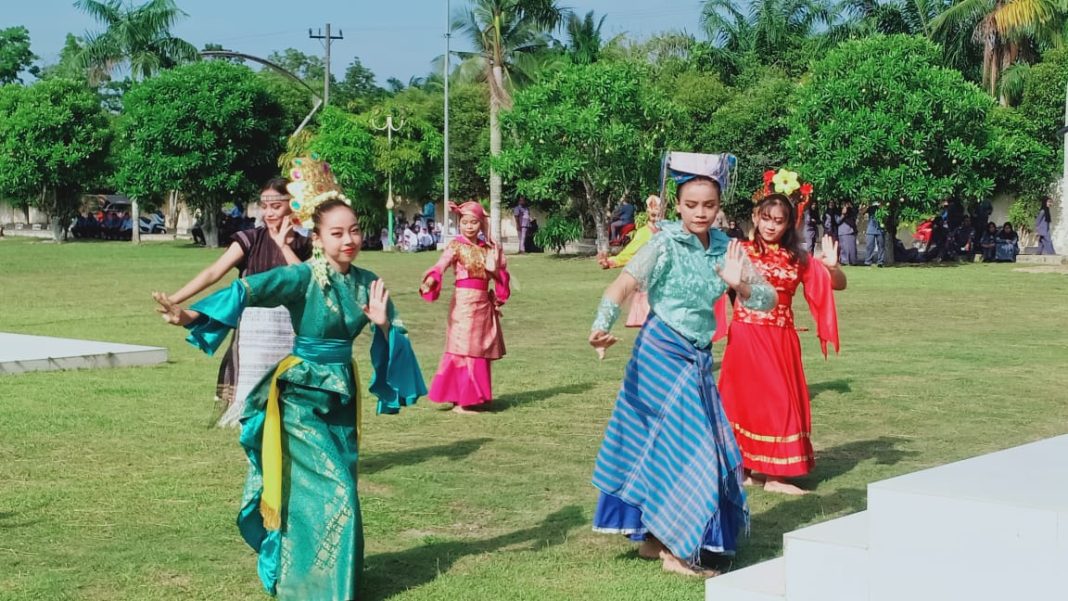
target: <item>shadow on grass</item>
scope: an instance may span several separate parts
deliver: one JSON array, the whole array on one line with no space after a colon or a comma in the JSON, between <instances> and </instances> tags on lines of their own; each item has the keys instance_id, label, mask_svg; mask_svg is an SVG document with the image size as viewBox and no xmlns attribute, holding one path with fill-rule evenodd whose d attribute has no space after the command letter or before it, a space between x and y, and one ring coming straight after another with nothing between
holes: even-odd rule
<instances>
[{"instance_id":1,"label":"shadow on grass","mask_svg":"<svg viewBox=\"0 0 1068 601\"><path fill-rule=\"evenodd\" d=\"M810 396L813 399L823 392L831 391L843 394L851 392L851 386L852 378L846 378L842 379L832 380L810 384L808 388Z\"/></svg>"},{"instance_id":2,"label":"shadow on grass","mask_svg":"<svg viewBox=\"0 0 1068 601\"><path fill-rule=\"evenodd\" d=\"M800 486L814 490L818 484L835 478L850 472L862 461L872 460L879 465L893 465L908 457L915 456L919 452L899 448L906 440L893 437L880 437L867 440L855 441L818 451L816 468L810 475L796 480Z\"/></svg>"},{"instance_id":3,"label":"shadow on grass","mask_svg":"<svg viewBox=\"0 0 1068 601\"><path fill-rule=\"evenodd\" d=\"M435 458L444 457L454 460L463 460L481 448L487 443L493 440L492 438L474 438L441 445L429 446L371 455L365 459L361 458L359 465L359 474L363 476L372 474L395 467L416 465Z\"/></svg>"},{"instance_id":4,"label":"shadow on grass","mask_svg":"<svg viewBox=\"0 0 1068 601\"><path fill-rule=\"evenodd\" d=\"M21 522L13 522L12 519L16 517L17 513L8 511L9 512L0 512L0 531L5 530L11 530L28 526L31 526L39 523L43 520L39 519L25 520ZM39 509L39 507L34 509Z\"/></svg>"},{"instance_id":5,"label":"shadow on grass","mask_svg":"<svg viewBox=\"0 0 1068 601\"><path fill-rule=\"evenodd\" d=\"M742 540L737 553L733 558L712 555L702 558L706 564L721 570L737 569L776 557L782 553L783 534L796 530L803 526L827 520L829 516L850 514L866 509L866 493L864 489L844 488L827 495L812 494L798 497L783 497L783 501L768 509L751 517L750 538Z\"/></svg>"},{"instance_id":6,"label":"shadow on grass","mask_svg":"<svg viewBox=\"0 0 1068 601\"><path fill-rule=\"evenodd\" d=\"M504 411L516 406L542 401L563 394L579 394L587 392L593 388L595 384L588 382L567 385L515 393L506 395L494 400L490 407L490 412L497 412Z\"/></svg>"},{"instance_id":7,"label":"shadow on grass","mask_svg":"<svg viewBox=\"0 0 1068 601\"><path fill-rule=\"evenodd\" d=\"M570 531L587 522L582 510L576 506L569 506L547 516L539 523L528 528L491 538L476 540L439 540L429 539L421 545L402 551L378 554L368 557L365 563L365 573L360 597L362 601L383 601L408 590L431 582L441 575L447 573L456 562L468 556L499 552L508 547L523 546L509 551L533 551L564 543Z\"/></svg>"}]
</instances>

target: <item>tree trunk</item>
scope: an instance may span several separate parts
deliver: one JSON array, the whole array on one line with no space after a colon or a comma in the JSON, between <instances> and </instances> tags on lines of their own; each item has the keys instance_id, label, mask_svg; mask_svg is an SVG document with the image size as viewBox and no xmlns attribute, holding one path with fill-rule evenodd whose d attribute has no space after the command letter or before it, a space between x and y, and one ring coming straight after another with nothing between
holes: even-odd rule
<instances>
[{"instance_id":1,"label":"tree trunk","mask_svg":"<svg viewBox=\"0 0 1068 601\"><path fill-rule=\"evenodd\" d=\"M50 228L54 242L61 243L65 241L67 228L69 224L66 213L62 210L61 205L60 198L56 190L49 191L47 188L42 188L40 206L47 207L46 213L48 215ZM51 194L50 203L47 195Z\"/></svg>"},{"instance_id":2,"label":"tree trunk","mask_svg":"<svg viewBox=\"0 0 1068 601\"><path fill-rule=\"evenodd\" d=\"M135 199L131 199L131 219L132 223L131 236L131 243L138 246L141 242L140 233L140 223L139 221L140 217L139 202Z\"/></svg>"},{"instance_id":3,"label":"tree trunk","mask_svg":"<svg viewBox=\"0 0 1068 601\"><path fill-rule=\"evenodd\" d=\"M220 246L218 226L218 220L219 208L213 203L203 208L202 229L205 241L205 247L210 248L217 248Z\"/></svg>"},{"instance_id":4,"label":"tree trunk","mask_svg":"<svg viewBox=\"0 0 1068 601\"><path fill-rule=\"evenodd\" d=\"M896 202L891 202L889 211L884 228L884 264L891 267L895 262L895 249L897 238L897 231L898 227L897 214L898 208Z\"/></svg>"},{"instance_id":5,"label":"tree trunk","mask_svg":"<svg viewBox=\"0 0 1068 601\"><path fill-rule=\"evenodd\" d=\"M595 228L596 242L596 247L598 252L608 252L610 249L608 234L608 224L605 207L601 206L596 197L594 188L591 182L584 181L587 209L591 211Z\"/></svg>"},{"instance_id":6,"label":"tree trunk","mask_svg":"<svg viewBox=\"0 0 1068 601\"><path fill-rule=\"evenodd\" d=\"M496 84L490 86L490 146L491 158L496 159L500 154L502 149L499 116L501 105L501 100L496 90L501 89L502 72L499 65L494 65L492 71ZM490 175L490 235L493 240L500 242L501 224L501 205L502 185L501 176L491 164Z\"/></svg>"},{"instance_id":7,"label":"tree trunk","mask_svg":"<svg viewBox=\"0 0 1068 601\"><path fill-rule=\"evenodd\" d=\"M180 211L180 207L178 201L179 190L171 190L168 194L168 201L167 210L165 214L165 228L169 230L173 230L173 233L177 234L177 224Z\"/></svg>"}]
</instances>

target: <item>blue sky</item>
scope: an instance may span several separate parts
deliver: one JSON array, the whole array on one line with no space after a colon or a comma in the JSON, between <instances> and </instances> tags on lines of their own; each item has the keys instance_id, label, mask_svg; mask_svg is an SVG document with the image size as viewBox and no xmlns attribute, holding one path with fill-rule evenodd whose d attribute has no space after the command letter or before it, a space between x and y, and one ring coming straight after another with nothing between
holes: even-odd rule
<instances>
[{"instance_id":1,"label":"blue sky","mask_svg":"<svg viewBox=\"0 0 1068 601\"><path fill-rule=\"evenodd\" d=\"M308 39L308 28L321 29L328 20L335 31L341 29L345 39L333 42L332 71L338 78L355 55L374 71L380 83L392 76L406 82L413 76L424 76L430 71L432 59L444 53L445 0L309 0L284 2L279 0L178 0L178 4L189 16L177 25L173 32L199 47L208 42L220 43L226 48L264 57L272 51L292 47L310 54L322 54L321 41ZM683 30L700 35L698 24L701 0L565 0L560 3L582 14L593 9L598 16L607 15L603 30L609 37L625 32L640 38L664 30ZM78 35L97 30L98 26L73 6L73 0L5 1L3 26L24 25L30 30L32 48L45 64L56 62L67 32ZM454 35L453 49L464 50L465 40ZM453 10L466 5L466 0L451 0Z\"/></svg>"}]
</instances>

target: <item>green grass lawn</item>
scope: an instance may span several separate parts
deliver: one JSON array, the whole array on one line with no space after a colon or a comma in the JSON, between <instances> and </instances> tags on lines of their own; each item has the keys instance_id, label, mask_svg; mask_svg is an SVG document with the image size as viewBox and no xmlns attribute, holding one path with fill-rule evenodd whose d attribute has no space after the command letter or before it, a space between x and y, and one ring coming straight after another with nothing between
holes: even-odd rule
<instances>
[{"instance_id":1,"label":"green grass lawn","mask_svg":"<svg viewBox=\"0 0 1068 601\"><path fill-rule=\"evenodd\" d=\"M156 367L43 373L0 377L0 600L263 600L253 556L233 524L246 467L235 431L209 428L217 360L197 353L152 311L151 290L175 290L218 254L184 244L49 243L0 240L0 331L155 345L170 348L170 362ZM624 538L593 534L589 525L597 493L588 481L635 332L630 329L602 363L584 341L602 290L612 277L586 258L510 257L517 287L503 317L509 355L495 366L496 411L473 417L441 412L425 401L398 416L366 416L360 486L367 535L366 600L695 600L703 598L703 582L661 574L658 564L642 562ZM1068 277L1060 273L1023 273L1009 265L849 270L850 288L838 296L843 353L824 362L812 332L801 333L813 404L817 469L800 483L816 492L800 499L751 493L752 532L735 559L736 568L777 556L783 532L865 508L866 483L1068 431L1068 403L1064 403ZM357 262L383 276L410 331L428 383L443 347L445 301L430 306L416 295L421 274L436 256L367 253ZM800 325L812 325L799 303ZM358 343L358 356L366 362L366 343Z\"/></svg>"}]
</instances>

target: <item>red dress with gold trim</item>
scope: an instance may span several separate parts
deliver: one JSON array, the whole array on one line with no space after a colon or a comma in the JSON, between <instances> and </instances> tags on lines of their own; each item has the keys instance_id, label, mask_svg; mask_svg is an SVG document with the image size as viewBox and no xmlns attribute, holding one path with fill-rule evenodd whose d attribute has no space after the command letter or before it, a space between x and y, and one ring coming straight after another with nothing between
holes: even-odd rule
<instances>
[{"instance_id":1,"label":"red dress with gold trim","mask_svg":"<svg viewBox=\"0 0 1068 601\"><path fill-rule=\"evenodd\" d=\"M762 255L752 242L743 242L744 247L755 268L779 293L778 305L768 312L750 310L736 302L723 358L719 386L725 410L742 451L745 468L767 475L787 477L807 474L815 466L811 439L810 399L802 363L800 344L795 328L792 301L799 284L804 284L804 293L815 320L824 355L829 342L838 348L836 313L829 272L821 262L811 256L804 264L777 246L769 246Z\"/></svg>"}]
</instances>

